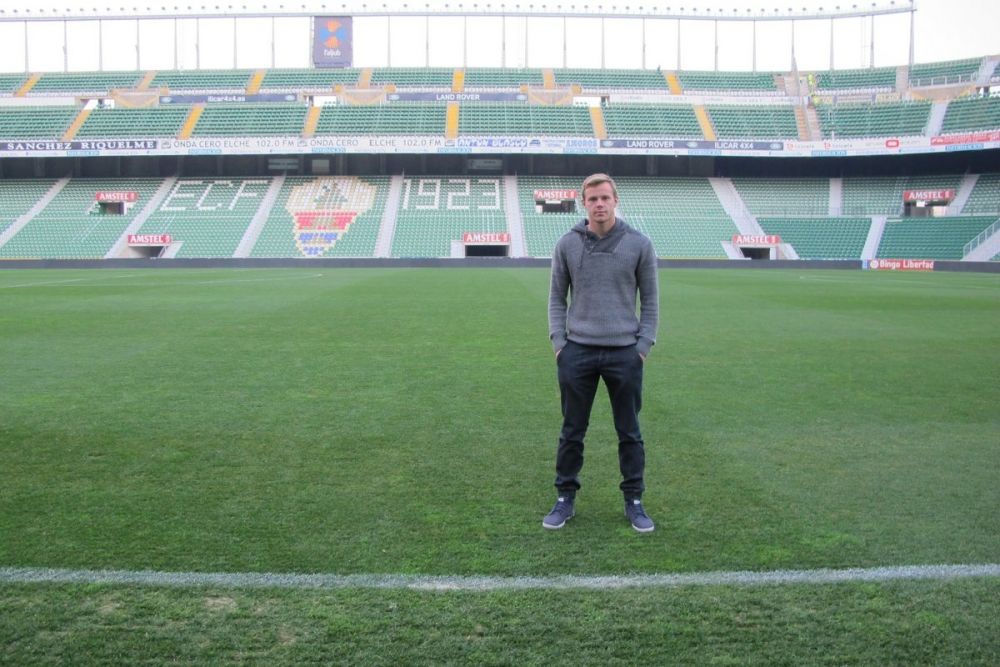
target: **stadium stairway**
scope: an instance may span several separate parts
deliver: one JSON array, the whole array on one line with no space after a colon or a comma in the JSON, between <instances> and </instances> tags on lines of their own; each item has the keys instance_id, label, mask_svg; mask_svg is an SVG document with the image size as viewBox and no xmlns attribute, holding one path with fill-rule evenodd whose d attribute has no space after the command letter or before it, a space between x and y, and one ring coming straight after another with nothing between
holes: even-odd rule
<instances>
[{"instance_id":1,"label":"stadium stairway","mask_svg":"<svg viewBox=\"0 0 1000 667\"><path fill-rule=\"evenodd\" d=\"M154 213L177 181L177 176L165 178L151 198L126 228L118 239L105 255L104 259L128 257L127 243L129 234L136 234L149 217Z\"/></svg>"},{"instance_id":2,"label":"stadium stairway","mask_svg":"<svg viewBox=\"0 0 1000 667\"><path fill-rule=\"evenodd\" d=\"M232 257L248 257L256 244L272 210L285 181L286 175L283 173L273 178L260 204L236 249Z\"/></svg>"},{"instance_id":3,"label":"stadium stairway","mask_svg":"<svg viewBox=\"0 0 1000 667\"><path fill-rule=\"evenodd\" d=\"M732 220L741 234L752 235L763 235L764 232L757 220L750 212L730 179L726 178L710 177L709 181L721 205Z\"/></svg>"},{"instance_id":4,"label":"stadium stairway","mask_svg":"<svg viewBox=\"0 0 1000 667\"><path fill-rule=\"evenodd\" d=\"M947 215L960 215L969 199L979 179L979 174L964 174L954 200L949 205Z\"/></svg>"},{"instance_id":5,"label":"stadium stairway","mask_svg":"<svg viewBox=\"0 0 1000 667\"><path fill-rule=\"evenodd\" d=\"M1000 255L1000 219L998 219L977 238L970 242L964 250L962 261L990 261L998 255Z\"/></svg>"},{"instance_id":6,"label":"stadium stairway","mask_svg":"<svg viewBox=\"0 0 1000 667\"><path fill-rule=\"evenodd\" d=\"M838 177L830 179L828 212L828 216L837 217L842 215L843 207L843 179Z\"/></svg>"},{"instance_id":7,"label":"stadium stairway","mask_svg":"<svg viewBox=\"0 0 1000 667\"><path fill-rule=\"evenodd\" d=\"M526 257L526 248L525 233L518 195L518 184L516 175L506 175L505 180L505 190L507 214L506 214L508 229L510 236L510 257Z\"/></svg>"},{"instance_id":8,"label":"stadium stairway","mask_svg":"<svg viewBox=\"0 0 1000 667\"><path fill-rule=\"evenodd\" d=\"M0 246L4 245L14 236L51 202L68 183L70 178L66 177L56 181L45 195L38 200L28 211L16 220L0 234Z\"/></svg>"},{"instance_id":9,"label":"stadium stairway","mask_svg":"<svg viewBox=\"0 0 1000 667\"><path fill-rule=\"evenodd\" d=\"M872 223L864 246L862 250L861 259L868 260L876 257L878 252L888 216L883 215L872 216Z\"/></svg>"},{"instance_id":10,"label":"stadium stairway","mask_svg":"<svg viewBox=\"0 0 1000 667\"><path fill-rule=\"evenodd\" d=\"M941 132L945 116L947 112L949 100L935 100L932 105L928 118L927 124L924 131L924 136L931 137L938 136Z\"/></svg>"},{"instance_id":11,"label":"stadium stairway","mask_svg":"<svg viewBox=\"0 0 1000 667\"><path fill-rule=\"evenodd\" d=\"M995 57L988 57L984 58L977 76L977 80L976 82L978 86L988 86L1000 61Z\"/></svg>"},{"instance_id":12,"label":"stadium stairway","mask_svg":"<svg viewBox=\"0 0 1000 667\"><path fill-rule=\"evenodd\" d=\"M395 233L396 217L403 188L404 174L398 174L391 177L389 191L383 213L381 222L376 241L374 253L375 257L384 258L391 257L392 244Z\"/></svg>"}]
</instances>

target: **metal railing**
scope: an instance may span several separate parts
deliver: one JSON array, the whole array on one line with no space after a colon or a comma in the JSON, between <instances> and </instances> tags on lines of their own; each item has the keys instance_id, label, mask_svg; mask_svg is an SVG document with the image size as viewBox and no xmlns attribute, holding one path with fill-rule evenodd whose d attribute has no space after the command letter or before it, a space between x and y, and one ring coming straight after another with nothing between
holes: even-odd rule
<instances>
[{"instance_id":1,"label":"metal railing","mask_svg":"<svg viewBox=\"0 0 1000 667\"><path fill-rule=\"evenodd\" d=\"M984 242L999 230L1000 230L1000 217L998 219L971 241L963 247L963 257L969 254L973 250Z\"/></svg>"}]
</instances>

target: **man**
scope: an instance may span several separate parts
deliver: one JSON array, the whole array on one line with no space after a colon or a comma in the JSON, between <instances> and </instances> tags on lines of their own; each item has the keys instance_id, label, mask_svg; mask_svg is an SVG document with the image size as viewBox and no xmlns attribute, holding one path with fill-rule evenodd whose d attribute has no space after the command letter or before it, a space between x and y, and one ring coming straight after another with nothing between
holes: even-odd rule
<instances>
[{"instance_id":1,"label":"man","mask_svg":"<svg viewBox=\"0 0 1000 667\"><path fill-rule=\"evenodd\" d=\"M643 366L655 340L658 323L658 281L656 257L651 240L616 217L615 211L619 201L615 182L606 174L594 174L583 180L582 199L587 216L557 241L552 257L549 303L549 333L556 356L563 422L556 458L557 503L543 521L545 529L560 529L575 513L575 496L581 485L578 477L583 465L584 440L599 379L603 379L608 392L619 442L619 460L626 516L638 532L653 532L654 524L642 508L641 499L644 488L644 445L637 416L641 407ZM635 315L638 292L639 316Z\"/></svg>"}]
</instances>

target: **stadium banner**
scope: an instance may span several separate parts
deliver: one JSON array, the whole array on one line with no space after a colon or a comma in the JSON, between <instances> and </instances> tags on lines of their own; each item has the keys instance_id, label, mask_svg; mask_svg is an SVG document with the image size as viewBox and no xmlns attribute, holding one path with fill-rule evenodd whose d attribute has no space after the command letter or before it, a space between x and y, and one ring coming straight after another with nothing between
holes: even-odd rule
<instances>
[{"instance_id":1,"label":"stadium banner","mask_svg":"<svg viewBox=\"0 0 1000 667\"><path fill-rule=\"evenodd\" d=\"M575 200L577 196L577 191L572 189L540 189L534 191L533 196L534 201L552 201Z\"/></svg>"},{"instance_id":2,"label":"stadium banner","mask_svg":"<svg viewBox=\"0 0 1000 667\"><path fill-rule=\"evenodd\" d=\"M460 93L450 92L405 92L403 93L392 93L386 96L387 101L409 101L416 102L453 101L460 102L464 101L471 102L527 102L527 96L520 93L486 92L481 93L475 92L464 92Z\"/></svg>"},{"instance_id":3,"label":"stadium banner","mask_svg":"<svg viewBox=\"0 0 1000 667\"><path fill-rule=\"evenodd\" d=\"M352 66L353 37L353 28L352 17L314 17L313 46L313 64L317 67L335 67L346 68Z\"/></svg>"},{"instance_id":4,"label":"stadium banner","mask_svg":"<svg viewBox=\"0 0 1000 667\"><path fill-rule=\"evenodd\" d=\"M608 95L608 102L612 104L669 104L692 105L734 105L734 98L724 96L687 94L673 95L665 90L661 93L612 93ZM762 96L738 95L739 104L771 106L794 106L801 103L801 98L782 95L779 91L775 91L774 96L767 96L767 91L754 91L760 92Z\"/></svg>"},{"instance_id":5,"label":"stadium banner","mask_svg":"<svg viewBox=\"0 0 1000 667\"><path fill-rule=\"evenodd\" d=\"M784 151L785 143L781 141L722 140L711 141L707 140L663 139L637 138L627 138L625 139L611 139L601 140L600 144L601 148L624 148L645 151L651 149L697 149L720 150L737 152L748 151Z\"/></svg>"},{"instance_id":6,"label":"stadium banner","mask_svg":"<svg viewBox=\"0 0 1000 667\"><path fill-rule=\"evenodd\" d=\"M818 141L785 140L781 141L678 139L641 137L600 140L594 137L522 136L463 136L453 139L438 135L332 135L308 137L296 136L217 137L86 140L0 140L0 157L69 157L179 155L292 155L357 153L380 154L541 154L700 155L778 157L806 157L918 154L1000 148L1000 131L974 135L995 139L973 144L963 143L933 144L931 138L920 136Z\"/></svg>"},{"instance_id":7,"label":"stadium banner","mask_svg":"<svg viewBox=\"0 0 1000 667\"><path fill-rule=\"evenodd\" d=\"M956 190L952 189L925 189L921 190L906 190L903 194L903 202L909 202L932 201L952 201L956 195Z\"/></svg>"},{"instance_id":8,"label":"stadium banner","mask_svg":"<svg viewBox=\"0 0 1000 667\"><path fill-rule=\"evenodd\" d=\"M214 95L204 94L159 96L160 105L175 104L200 104L223 103L257 103L280 102L298 102L298 96L292 93L284 94L232 94Z\"/></svg>"},{"instance_id":9,"label":"stadium banner","mask_svg":"<svg viewBox=\"0 0 1000 667\"><path fill-rule=\"evenodd\" d=\"M983 132L975 132L971 133L932 137L930 142L932 146L959 144L976 144L986 142L996 142L1000 141L1000 130Z\"/></svg>"},{"instance_id":10,"label":"stadium banner","mask_svg":"<svg viewBox=\"0 0 1000 667\"><path fill-rule=\"evenodd\" d=\"M872 270L911 271L934 271L935 260L923 259L871 259L864 262L864 268Z\"/></svg>"},{"instance_id":11,"label":"stadium banner","mask_svg":"<svg viewBox=\"0 0 1000 667\"><path fill-rule=\"evenodd\" d=\"M732 236L732 244L739 246L775 246L782 243L780 235L741 235L737 234Z\"/></svg>"},{"instance_id":12,"label":"stadium banner","mask_svg":"<svg viewBox=\"0 0 1000 667\"><path fill-rule=\"evenodd\" d=\"M510 234L507 232L462 232L462 244L483 245L506 245L510 243Z\"/></svg>"},{"instance_id":13,"label":"stadium banner","mask_svg":"<svg viewBox=\"0 0 1000 667\"><path fill-rule=\"evenodd\" d=\"M172 241L171 235L167 234L129 234L127 240L128 246L159 246L170 245Z\"/></svg>"},{"instance_id":14,"label":"stadium banner","mask_svg":"<svg viewBox=\"0 0 1000 667\"><path fill-rule=\"evenodd\" d=\"M130 203L138 201L138 191L99 191L95 193L95 201L100 202L128 202Z\"/></svg>"}]
</instances>

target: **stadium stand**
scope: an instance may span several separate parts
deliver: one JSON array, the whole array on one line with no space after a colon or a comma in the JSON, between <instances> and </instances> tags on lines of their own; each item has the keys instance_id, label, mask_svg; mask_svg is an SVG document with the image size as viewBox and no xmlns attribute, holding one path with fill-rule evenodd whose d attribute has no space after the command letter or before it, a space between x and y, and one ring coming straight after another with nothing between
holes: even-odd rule
<instances>
[{"instance_id":1,"label":"stadium stand","mask_svg":"<svg viewBox=\"0 0 1000 667\"><path fill-rule=\"evenodd\" d=\"M404 178L403 189L396 215L396 224L391 253L392 257L450 257L452 241L461 241L463 232L508 232L506 219L504 182L502 178L469 178L449 176Z\"/></svg>"},{"instance_id":2,"label":"stadium stand","mask_svg":"<svg viewBox=\"0 0 1000 667\"><path fill-rule=\"evenodd\" d=\"M41 106L21 107L0 107L0 139L44 139L57 140L61 138L79 112L78 107L62 106Z\"/></svg>"},{"instance_id":3,"label":"stadium stand","mask_svg":"<svg viewBox=\"0 0 1000 667\"><path fill-rule=\"evenodd\" d=\"M871 225L871 218L834 217L782 218L759 217L758 222L766 234L779 235L784 243L791 243L801 259L860 259Z\"/></svg>"},{"instance_id":4,"label":"stadium stand","mask_svg":"<svg viewBox=\"0 0 1000 667\"><path fill-rule=\"evenodd\" d=\"M910 85L919 86L950 84L975 80L975 79L983 59L975 58L923 64L914 64L911 68L909 74Z\"/></svg>"},{"instance_id":5,"label":"stadium stand","mask_svg":"<svg viewBox=\"0 0 1000 667\"><path fill-rule=\"evenodd\" d=\"M152 81L152 87L156 88L165 87L171 92L188 91L200 91L215 92L224 91L245 92L253 74L253 70L187 70L161 71L157 72Z\"/></svg>"},{"instance_id":6,"label":"stadium stand","mask_svg":"<svg viewBox=\"0 0 1000 667\"><path fill-rule=\"evenodd\" d=\"M0 179L0 201L2 205L0 209L0 233L4 232L13 223L32 208L51 187L54 181L50 179Z\"/></svg>"},{"instance_id":7,"label":"stadium stand","mask_svg":"<svg viewBox=\"0 0 1000 667\"><path fill-rule=\"evenodd\" d=\"M619 214L632 225L650 237L659 257L725 258L722 241L729 241L738 229L726 213L708 179L691 177L664 178L642 177L624 177L617 180L620 199Z\"/></svg>"},{"instance_id":8,"label":"stadium stand","mask_svg":"<svg viewBox=\"0 0 1000 667\"><path fill-rule=\"evenodd\" d=\"M958 188L961 180L959 175L943 175L939 176L904 177L844 177L843 182L843 214L848 215L879 215L900 216L903 211L903 194L906 190Z\"/></svg>"},{"instance_id":9,"label":"stadium stand","mask_svg":"<svg viewBox=\"0 0 1000 667\"><path fill-rule=\"evenodd\" d=\"M790 106L731 106L714 105L706 107L719 139L739 139L743 138L760 139L768 139L797 138L798 134L794 109Z\"/></svg>"},{"instance_id":10,"label":"stadium stand","mask_svg":"<svg viewBox=\"0 0 1000 667\"><path fill-rule=\"evenodd\" d=\"M491 136L537 134L556 136L594 136L594 131L588 108L577 106L549 106L518 103L473 103L461 104L459 119L459 133L466 135L486 134Z\"/></svg>"},{"instance_id":11,"label":"stadium stand","mask_svg":"<svg viewBox=\"0 0 1000 667\"><path fill-rule=\"evenodd\" d=\"M357 84L360 74L360 70L356 68L323 68L321 69L270 69L266 71L261 86L261 90L278 92L291 91L331 91L334 86L338 84L352 86Z\"/></svg>"},{"instance_id":12,"label":"stadium stand","mask_svg":"<svg viewBox=\"0 0 1000 667\"><path fill-rule=\"evenodd\" d=\"M74 94L107 92L113 89L130 89L136 87L142 79L142 73L135 71L124 71L120 72L72 72L44 73L30 91L34 94L70 93Z\"/></svg>"},{"instance_id":13,"label":"stadium stand","mask_svg":"<svg viewBox=\"0 0 1000 667\"><path fill-rule=\"evenodd\" d=\"M376 68L372 73L371 81L372 85L378 85L393 84L398 87L419 88L451 88L455 69L449 68L430 68Z\"/></svg>"},{"instance_id":14,"label":"stadium stand","mask_svg":"<svg viewBox=\"0 0 1000 667\"><path fill-rule=\"evenodd\" d=\"M731 181L750 212L756 215L782 215L823 216L828 214L829 210L830 189L829 178L773 178L733 177Z\"/></svg>"},{"instance_id":15,"label":"stadium stand","mask_svg":"<svg viewBox=\"0 0 1000 667\"><path fill-rule=\"evenodd\" d=\"M896 67L884 67L882 68L869 68L834 70L815 72L815 89L825 91L854 90L890 90L895 88L896 82Z\"/></svg>"},{"instance_id":16,"label":"stadium stand","mask_svg":"<svg viewBox=\"0 0 1000 667\"><path fill-rule=\"evenodd\" d=\"M465 72L465 89L487 88L500 89L518 89L521 85L540 86L544 83L542 71L538 69L478 68L467 68Z\"/></svg>"},{"instance_id":17,"label":"stadium stand","mask_svg":"<svg viewBox=\"0 0 1000 667\"><path fill-rule=\"evenodd\" d=\"M997 220L995 216L952 216L947 217L892 219L887 221L878 253L878 258L918 258L948 260L962 260L964 246Z\"/></svg>"},{"instance_id":18,"label":"stadium stand","mask_svg":"<svg viewBox=\"0 0 1000 667\"><path fill-rule=\"evenodd\" d=\"M1000 173L989 173L980 175L962 210L964 215L1000 215Z\"/></svg>"},{"instance_id":19,"label":"stadium stand","mask_svg":"<svg viewBox=\"0 0 1000 667\"><path fill-rule=\"evenodd\" d=\"M898 136L921 135L927 123L932 103L928 101L912 101L908 102L874 104L823 104L816 106L824 138L894 137Z\"/></svg>"},{"instance_id":20,"label":"stadium stand","mask_svg":"<svg viewBox=\"0 0 1000 667\"><path fill-rule=\"evenodd\" d=\"M621 104L609 104L602 109L609 137L628 137L659 136L701 139L703 134L693 108L689 105Z\"/></svg>"},{"instance_id":21,"label":"stadium stand","mask_svg":"<svg viewBox=\"0 0 1000 667\"><path fill-rule=\"evenodd\" d=\"M958 132L991 129L1000 129L1000 97L961 97L953 100L949 103L942 127L942 133Z\"/></svg>"},{"instance_id":22,"label":"stadium stand","mask_svg":"<svg viewBox=\"0 0 1000 667\"><path fill-rule=\"evenodd\" d=\"M660 71L646 70L601 69L576 68L566 68L553 70L556 85L569 85L578 84L584 89L625 90L667 90L666 80Z\"/></svg>"},{"instance_id":23,"label":"stadium stand","mask_svg":"<svg viewBox=\"0 0 1000 667\"><path fill-rule=\"evenodd\" d=\"M389 189L389 177L292 176L286 179L250 256L255 257L372 257L375 253L375 247Z\"/></svg>"},{"instance_id":24,"label":"stadium stand","mask_svg":"<svg viewBox=\"0 0 1000 667\"><path fill-rule=\"evenodd\" d=\"M296 136L302 133L309 106L302 104L269 104L236 105L224 104L206 106L194 129L193 136L204 137L229 136Z\"/></svg>"},{"instance_id":25,"label":"stadium stand","mask_svg":"<svg viewBox=\"0 0 1000 667\"><path fill-rule=\"evenodd\" d=\"M155 192L162 180L154 178L134 179L91 179L82 178L70 180L53 200L6 243L0 247L0 258L81 258L102 259ZM95 202L95 194L102 191L134 191L138 193L138 202L124 215L101 214Z\"/></svg>"},{"instance_id":26,"label":"stadium stand","mask_svg":"<svg viewBox=\"0 0 1000 667\"><path fill-rule=\"evenodd\" d=\"M764 72L726 72L704 71L679 71L677 75L682 88L686 91L697 91L724 92L728 94L752 93L759 94L763 92L772 93L778 92L776 87L775 80L776 73Z\"/></svg>"},{"instance_id":27,"label":"stadium stand","mask_svg":"<svg viewBox=\"0 0 1000 667\"><path fill-rule=\"evenodd\" d=\"M260 205L271 180L267 177L241 179L233 178L178 179L170 191L139 229L138 234L169 234L175 243L181 244L175 257L231 257Z\"/></svg>"},{"instance_id":28,"label":"stadium stand","mask_svg":"<svg viewBox=\"0 0 1000 667\"><path fill-rule=\"evenodd\" d=\"M190 109L185 105L155 107L147 109L112 108L106 109L94 109L87 118L76 135L76 139L91 138L136 138L177 136L183 126Z\"/></svg>"},{"instance_id":29,"label":"stadium stand","mask_svg":"<svg viewBox=\"0 0 1000 667\"><path fill-rule=\"evenodd\" d=\"M407 134L424 134L443 135L445 131L446 117L446 105L441 103L420 103L396 102L391 104L367 105L346 105L324 106L320 114L315 135L360 134L374 135Z\"/></svg>"},{"instance_id":30,"label":"stadium stand","mask_svg":"<svg viewBox=\"0 0 1000 667\"><path fill-rule=\"evenodd\" d=\"M0 94L13 94L18 91L25 81L25 74L21 73L0 73Z\"/></svg>"}]
</instances>

